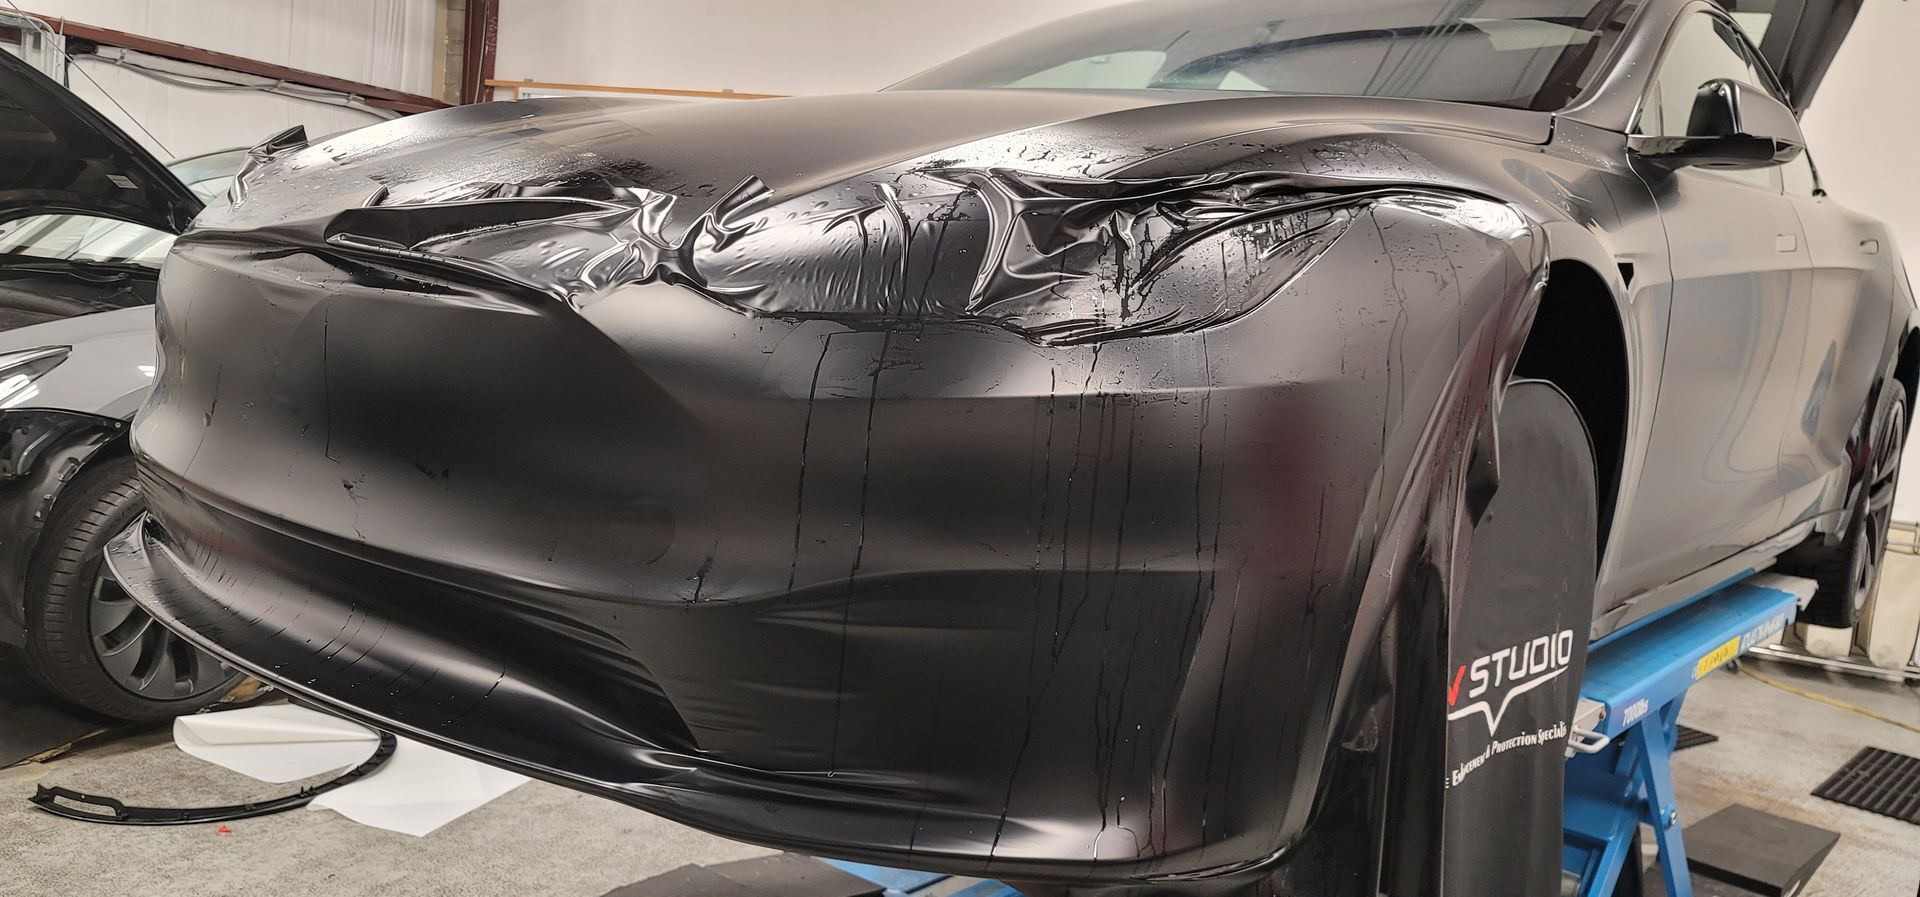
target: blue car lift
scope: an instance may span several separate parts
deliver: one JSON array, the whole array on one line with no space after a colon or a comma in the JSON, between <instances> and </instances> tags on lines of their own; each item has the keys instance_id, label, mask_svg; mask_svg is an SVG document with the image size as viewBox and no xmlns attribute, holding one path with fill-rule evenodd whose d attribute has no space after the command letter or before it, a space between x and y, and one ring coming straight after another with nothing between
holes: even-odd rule
<instances>
[{"instance_id":1,"label":"blue car lift","mask_svg":"<svg viewBox=\"0 0 1920 897\"><path fill-rule=\"evenodd\" d=\"M1000 882L988 880L966 880L940 873L923 872L885 867L840 860L822 860L828 864L884 888L883 897L911 897L936 891L946 897L1023 897L1019 892Z\"/></svg>"},{"instance_id":2,"label":"blue car lift","mask_svg":"<svg viewBox=\"0 0 1920 897\"><path fill-rule=\"evenodd\" d=\"M1737 577L1658 616L1645 619L1596 643L1590 652L1568 751L1562 865L1565 876L1578 879L1578 897L1610 897L1625 871L1640 823L1653 827L1668 897L1693 897L1670 765L1682 700L1696 681L1784 631L1814 593L1813 581L1769 573ZM914 897L953 877L828 859L827 863L885 888L885 897ZM950 882L937 890L961 897L1021 897L1016 890L996 881Z\"/></svg>"},{"instance_id":3,"label":"blue car lift","mask_svg":"<svg viewBox=\"0 0 1920 897\"><path fill-rule=\"evenodd\" d=\"M1590 653L1569 747L1564 812L1563 871L1578 880L1579 897L1609 897L1623 874L1640 875L1637 858L1630 856L1640 824L1653 828L1668 897L1693 897L1671 766L1681 705L1692 684L1752 648L1768 642L1785 629L1813 595L1813 581L1764 572L1713 590L1666 613L1597 642Z\"/></svg>"}]
</instances>

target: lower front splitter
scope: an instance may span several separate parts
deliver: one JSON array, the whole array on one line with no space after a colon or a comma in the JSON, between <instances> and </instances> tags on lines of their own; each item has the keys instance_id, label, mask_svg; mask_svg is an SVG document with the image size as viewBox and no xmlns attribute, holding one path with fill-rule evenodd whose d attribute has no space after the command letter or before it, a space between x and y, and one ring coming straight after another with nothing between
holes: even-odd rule
<instances>
[{"instance_id":1,"label":"lower front splitter","mask_svg":"<svg viewBox=\"0 0 1920 897\"><path fill-rule=\"evenodd\" d=\"M468 571L434 569L221 504L148 468L145 487L154 511L112 543L106 556L115 576L162 624L241 670L350 719L553 783L617 800L726 837L819 855L1024 881L1147 881L1194 862L1194 849L1123 859L1100 856L1097 821L956 810L960 797L931 790L964 787L936 769L920 780L869 769L824 774L727 762L695 747L666 690L619 640L583 621L550 612L557 598L494 582L483 590ZM739 711L769 725L781 722L777 705ZM1030 750L1028 762L1055 769L1057 762ZM1004 628L994 623L973 636L978 644ZM1158 661L1143 647L1133 661L1144 666ZM1132 587L1151 595L1152 577ZM991 663L995 653L983 650L977 663Z\"/></svg>"}]
</instances>

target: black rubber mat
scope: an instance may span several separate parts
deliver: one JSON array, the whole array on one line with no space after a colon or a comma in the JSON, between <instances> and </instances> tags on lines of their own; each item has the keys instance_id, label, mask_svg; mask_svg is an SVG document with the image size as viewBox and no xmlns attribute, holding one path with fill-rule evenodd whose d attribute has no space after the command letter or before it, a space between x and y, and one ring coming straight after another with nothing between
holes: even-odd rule
<instances>
[{"instance_id":1,"label":"black rubber mat","mask_svg":"<svg viewBox=\"0 0 1920 897\"><path fill-rule=\"evenodd\" d=\"M1683 725L1678 725L1675 751L1709 744L1718 741L1719 737L1710 733Z\"/></svg>"},{"instance_id":2,"label":"black rubber mat","mask_svg":"<svg viewBox=\"0 0 1920 897\"><path fill-rule=\"evenodd\" d=\"M1872 748L1864 748L1846 764L1812 792L1814 796L1920 825L1920 758Z\"/></svg>"},{"instance_id":3,"label":"black rubber mat","mask_svg":"<svg viewBox=\"0 0 1920 897\"><path fill-rule=\"evenodd\" d=\"M1685 828L1684 834L1685 848L1691 872L1764 897L1790 897L1801 892L1841 838L1839 833L1761 811L1752 807L1735 804Z\"/></svg>"}]
</instances>

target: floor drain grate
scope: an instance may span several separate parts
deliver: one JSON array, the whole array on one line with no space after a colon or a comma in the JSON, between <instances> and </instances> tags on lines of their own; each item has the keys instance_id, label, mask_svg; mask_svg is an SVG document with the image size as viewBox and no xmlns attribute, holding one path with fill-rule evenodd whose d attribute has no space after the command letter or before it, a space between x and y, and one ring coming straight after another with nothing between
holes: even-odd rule
<instances>
[{"instance_id":1,"label":"floor drain grate","mask_svg":"<svg viewBox=\"0 0 1920 897\"><path fill-rule=\"evenodd\" d=\"M1710 733L1680 724L1677 728L1677 738L1674 750L1681 750L1717 742L1719 737Z\"/></svg>"},{"instance_id":2,"label":"floor drain grate","mask_svg":"<svg viewBox=\"0 0 1920 897\"><path fill-rule=\"evenodd\" d=\"M1872 748L1864 748L1846 764L1812 792L1814 796L1920 825L1920 758Z\"/></svg>"}]
</instances>

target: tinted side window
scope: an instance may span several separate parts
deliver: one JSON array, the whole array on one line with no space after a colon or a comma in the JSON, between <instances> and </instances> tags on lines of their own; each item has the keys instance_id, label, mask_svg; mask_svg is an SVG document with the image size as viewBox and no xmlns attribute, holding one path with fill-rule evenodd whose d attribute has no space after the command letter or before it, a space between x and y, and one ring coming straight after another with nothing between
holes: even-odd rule
<instances>
[{"instance_id":1,"label":"tinted side window","mask_svg":"<svg viewBox=\"0 0 1920 897\"><path fill-rule=\"evenodd\" d=\"M1638 133L1659 136L1686 136L1696 93L1708 81L1727 77L1766 92L1766 79L1754 68L1744 42L1733 28L1715 16L1695 12L1682 19L1669 40L1650 89L1645 98L1634 130ZM1772 189L1775 177L1771 168L1743 170L1717 170L1713 173Z\"/></svg>"}]
</instances>

